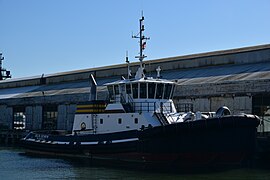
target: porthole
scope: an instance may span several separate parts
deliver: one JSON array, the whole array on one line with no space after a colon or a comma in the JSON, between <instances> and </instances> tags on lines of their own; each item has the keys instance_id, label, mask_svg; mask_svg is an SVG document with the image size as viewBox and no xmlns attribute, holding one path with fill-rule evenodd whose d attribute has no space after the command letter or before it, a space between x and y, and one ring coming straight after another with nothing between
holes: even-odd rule
<instances>
[{"instance_id":1,"label":"porthole","mask_svg":"<svg viewBox=\"0 0 270 180\"><path fill-rule=\"evenodd\" d=\"M118 120L118 124L121 124L122 123L122 119L120 117Z\"/></svg>"},{"instance_id":2,"label":"porthole","mask_svg":"<svg viewBox=\"0 0 270 180\"><path fill-rule=\"evenodd\" d=\"M86 130L86 126L85 122L82 122L81 125L81 130Z\"/></svg>"}]
</instances>

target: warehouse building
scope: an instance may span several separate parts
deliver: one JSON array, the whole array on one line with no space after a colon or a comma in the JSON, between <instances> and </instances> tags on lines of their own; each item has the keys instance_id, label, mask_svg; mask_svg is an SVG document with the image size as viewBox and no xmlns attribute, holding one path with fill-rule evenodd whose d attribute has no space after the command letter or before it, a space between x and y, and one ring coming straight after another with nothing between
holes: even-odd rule
<instances>
[{"instance_id":1,"label":"warehouse building","mask_svg":"<svg viewBox=\"0 0 270 180\"><path fill-rule=\"evenodd\" d=\"M258 46L196 54L184 56L174 57L145 61L145 67L148 76L156 76L156 69L159 65L162 69L161 74L163 78L175 81L178 85L175 90L174 99L179 111L189 110L198 111L216 111L219 107L224 105L228 106L233 113L252 113L257 115L264 119L264 124L260 128L265 131L270 131L270 44ZM98 99L105 99L108 97L105 83L114 81L127 76L127 64L119 64L110 66L86 69L75 71L45 75L44 74L33 77L12 79L0 81L0 128L13 129L38 130L43 129L54 129L71 130L76 109L76 104L82 103L88 101L90 89L89 78L90 74L94 74L98 84ZM138 61L130 64L132 74L134 75L139 65Z\"/></svg>"}]
</instances>

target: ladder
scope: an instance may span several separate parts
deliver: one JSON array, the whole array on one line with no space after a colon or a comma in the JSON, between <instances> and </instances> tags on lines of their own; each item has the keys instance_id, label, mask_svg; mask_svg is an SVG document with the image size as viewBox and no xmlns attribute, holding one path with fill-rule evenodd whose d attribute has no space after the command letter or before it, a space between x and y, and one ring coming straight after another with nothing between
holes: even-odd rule
<instances>
[{"instance_id":1,"label":"ladder","mask_svg":"<svg viewBox=\"0 0 270 180\"><path fill-rule=\"evenodd\" d=\"M97 124L97 114L92 114L92 123L93 133L96 134Z\"/></svg>"},{"instance_id":2,"label":"ladder","mask_svg":"<svg viewBox=\"0 0 270 180\"><path fill-rule=\"evenodd\" d=\"M155 114L161 124L161 125L165 126L163 125L168 125L169 123L167 119L164 114L160 112L160 113L157 112L153 113Z\"/></svg>"}]
</instances>

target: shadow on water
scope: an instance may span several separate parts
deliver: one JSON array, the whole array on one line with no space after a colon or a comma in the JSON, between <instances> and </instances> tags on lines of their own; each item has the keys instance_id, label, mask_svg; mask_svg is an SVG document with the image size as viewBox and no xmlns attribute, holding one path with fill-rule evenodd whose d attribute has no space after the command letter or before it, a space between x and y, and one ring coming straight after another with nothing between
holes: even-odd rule
<instances>
[{"instance_id":1,"label":"shadow on water","mask_svg":"<svg viewBox=\"0 0 270 180\"><path fill-rule=\"evenodd\" d=\"M99 173L104 173L104 171L107 176L109 174L112 179L120 179L165 179L182 179L186 180L205 179L214 179L212 180L221 179L227 180L238 179L248 179L252 180L261 179L270 179L270 167L265 167L267 166L261 167L251 168L219 168L210 167L208 168L201 168L181 169L177 168L165 169L137 168L133 168L129 166L125 166L117 165L113 166L102 163L98 163L90 161L83 161L72 159L67 159L67 161L75 167L76 167L80 170L84 169L88 169L90 170L88 175L84 173L84 177L85 177L91 174L93 170L96 172L96 175L99 175Z\"/></svg>"},{"instance_id":2,"label":"shadow on water","mask_svg":"<svg viewBox=\"0 0 270 180\"><path fill-rule=\"evenodd\" d=\"M185 180L206 179L225 179L223 180L232 179L270 179L270 173L269 169L248 168L230 169L203 169L205 170L192 169L188 171L177 171L173 169L165 171L159 171L146 169L140 170L115 164L117 166L110 166L83 159L69 158L55 158L43 156L30 156L24 153L21 149L7 148L0 148L0 171L1 179L131 179L129 180L138 179L143 179L147 180L158 179L181 179Z\"/></svg>"}]
</instances>

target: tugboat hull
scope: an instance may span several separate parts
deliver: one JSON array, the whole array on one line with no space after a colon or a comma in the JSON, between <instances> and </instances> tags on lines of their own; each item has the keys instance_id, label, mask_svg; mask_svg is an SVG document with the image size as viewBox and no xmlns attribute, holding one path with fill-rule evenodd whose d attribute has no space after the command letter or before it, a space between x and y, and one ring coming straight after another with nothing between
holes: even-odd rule
<instances>
[{"instance_id":1,"label":"tugboat hull","mask_svg":"<svg viewBox=\"0 0 270 180\"><path fill-rule=\"evenodd\" d=\"M64 135L66 136L35 133L30 133L26 138L22 139L22 146L29 150L29 152L41 154L75 157L80 157L97 160L138 164L148 166L169 167L171 166L190 167L229 165L239 165L252 160L256 149L256 134L259 121L255 116L250 117L244 116L229 116L227 117L215 118L172 124L164 126L154 127L138 131L136 130L129 131L95 135Z\"/></svg>"}]
</instances>

